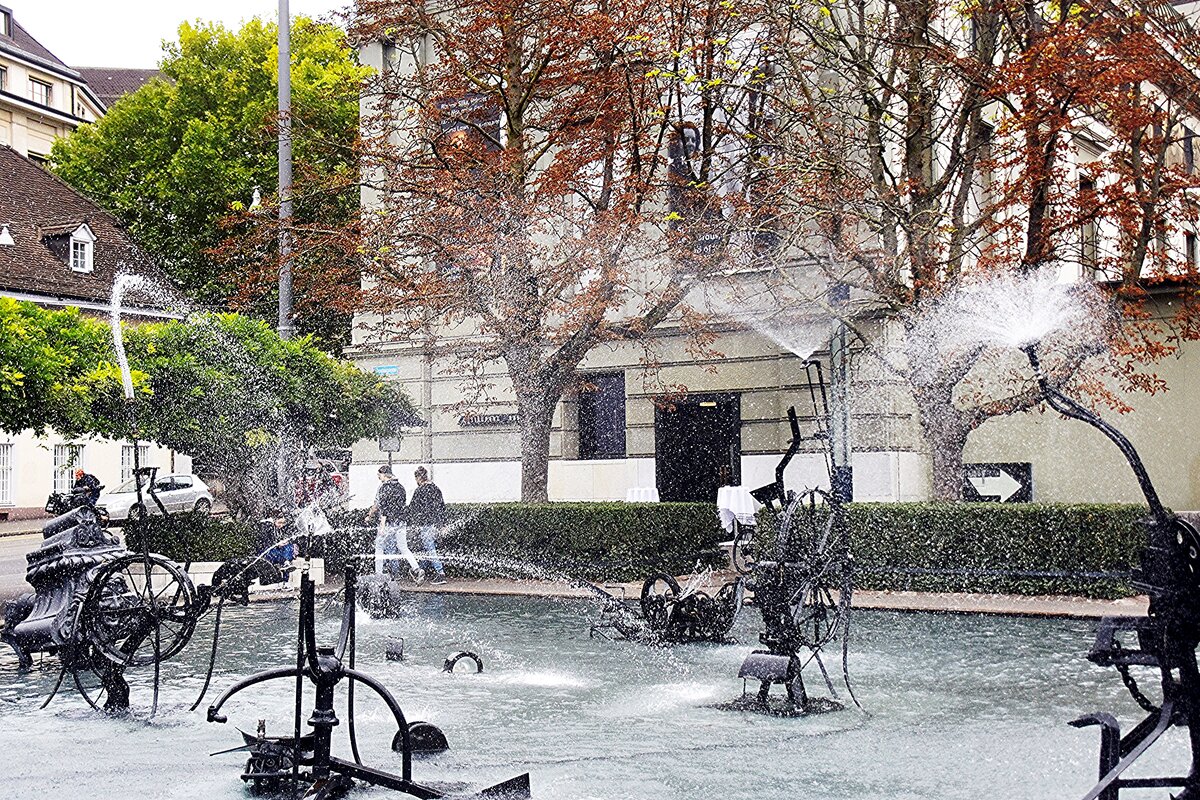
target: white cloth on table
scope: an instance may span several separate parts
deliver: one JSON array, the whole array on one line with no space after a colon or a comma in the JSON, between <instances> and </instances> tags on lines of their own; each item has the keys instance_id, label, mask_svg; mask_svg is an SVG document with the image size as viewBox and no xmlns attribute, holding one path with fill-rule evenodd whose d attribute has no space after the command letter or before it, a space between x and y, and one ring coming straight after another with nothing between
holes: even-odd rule
<instances>
[{"instance_id":1,"label":"white cloth on table","mask_svg":"<svg viewBox=\"0 0 1200 800\"><path fill-rule=\"evenodd\" d=\"M626 502L659 502L660 498L659 493L656 487L632 487L627 490L626 498Z\"/></svg>"},{"instance_id":2,"label":"white cloth on table","mask_svg":"<svg viewBox=\"0 0 1200 800\"><path fill-rule=\"evenodd\" d=\"M733 532L735 520L744 525L753 525L755 521L755 515L761 504L752 497L748 489L742 486L725 486L718 489L717 498L718 511L721 525L727 532Z\"/></svg>"}]
</instances>

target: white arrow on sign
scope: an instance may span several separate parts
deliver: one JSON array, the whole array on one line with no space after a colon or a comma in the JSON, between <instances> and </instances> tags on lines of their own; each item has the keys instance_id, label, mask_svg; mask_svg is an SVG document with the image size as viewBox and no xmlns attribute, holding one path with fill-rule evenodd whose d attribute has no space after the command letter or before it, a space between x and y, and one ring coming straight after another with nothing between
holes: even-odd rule
<instances>
[{"instance_id":1,"label":"white arrow on sign","mask_svg":"<svg viewBox=\"0 0 1200 800\"><path fill-rule=\"evenodd\" d=\"M999 474L995 476L970 476L969 480L981 497L992 496L998 496L1001 502L1006 502L1022 488L1022 484L1014 478L1005 470L998 469Z\"/></svg>"}]
</instances>

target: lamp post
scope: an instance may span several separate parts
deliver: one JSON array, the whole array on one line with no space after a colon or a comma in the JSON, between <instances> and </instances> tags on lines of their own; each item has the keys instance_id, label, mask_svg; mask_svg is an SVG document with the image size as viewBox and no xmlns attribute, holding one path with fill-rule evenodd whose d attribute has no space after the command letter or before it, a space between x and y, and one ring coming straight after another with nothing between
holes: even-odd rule
<instances>
[{"instance_id":1,"label":"lamp post","mask_svg":"<svg viewBox=\"0 0 1200 800\"><path fill-rule=\"evenodd\" d=\"M294 331L293 321L292 252L289 226L293 208L292 193L292 137L290 54L290 19L289 0L278 0L278 158L279 230L278 244L280 261L279 274L278 331L281 338L290 339Z\"/></svg>"}]
</instances>

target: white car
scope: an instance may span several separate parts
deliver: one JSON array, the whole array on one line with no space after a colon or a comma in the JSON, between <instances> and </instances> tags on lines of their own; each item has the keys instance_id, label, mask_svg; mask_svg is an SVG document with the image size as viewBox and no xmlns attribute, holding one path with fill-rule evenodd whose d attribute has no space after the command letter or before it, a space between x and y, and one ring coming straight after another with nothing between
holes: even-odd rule
<instances>
[{"instance_id":1,"label":"white car","mask_svg":"<svg viewBox=\"0 0 1200 800\"><path fill-rule=\"evenodd\" d=\"M153 490L168 514L188 512L208 514L213 507L213 497L208 487L199 477L189 474L174 474L156 477ZM96 504L98 508L106 510L111 521L138 520L147 513L160 516L162 512L147 490L143 490L143 503L139 506L134 479L130 478L114 490L102 493Z\"/></svg>"}]
</instances>

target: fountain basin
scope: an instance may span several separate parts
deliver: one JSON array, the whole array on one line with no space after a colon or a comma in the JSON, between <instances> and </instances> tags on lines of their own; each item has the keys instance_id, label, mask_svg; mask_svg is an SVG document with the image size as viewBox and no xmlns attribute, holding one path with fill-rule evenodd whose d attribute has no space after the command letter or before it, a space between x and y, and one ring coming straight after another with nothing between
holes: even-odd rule
<instances>
[{"instance_id":1,"label":"fountain basin","mask_svg":"<svg viewBox=\"0 0 1200 800\"><path fill-rule=\"evenodd\" d=\"M1114 710L1126 721L1140 716L1114 673L1084 660L1095 626L1090 621L863 611L854 616L851 674L869 716L852 710L790 720L711 709L741 694L741 682L731 677L754 646L757 625L753 614L743 614L733 633L743 644L654 647L587 637L596 606L587 601L421 594L410 595L405 619L360 620L358 665L390 687L410 719L428 720L446 733L451 750L416 762L413 775L422 780L460 779L483 785L529 769L536 798L689 798L780 800L802 796L875 800L999 797L1054 798L1082 796L1095 780L1096 733L1071 729L1066 722L1090 710ZM262 717L271 733L286 734L291 722L289 685L277 681L230 709L230 726L214 726L186 710L198 691L206 648L197 645L164 666L162 707L155 722L103 719L66 692L43 712L36 707L56 675L53 659L29 676L17 675L13 658L0 662L0 743L9 758L8 798L126 794L170 798L243 798L241 754L207 756L241 742L233 726L252 731ZM215 691L264 666L286 665L294 657L295 603L272 603L227 609ZM358 735L365 762L395 767L390 717L380 703L363 699L358 712ZM1146 773L1187 762L1186 744L1180 730L1137 767ZM442 672L444 658L460 649L476 652L487 662L487 671ZM337 632L337 608L324 613L318 637L330 641ZM405 661L386 660L387 642L405 637ZM129 671L135 701L150 675ZM344 725L335 734L335 752L347 755ZM396 797L370 788L361 797Z\"/></svg>"}]
</instances>

